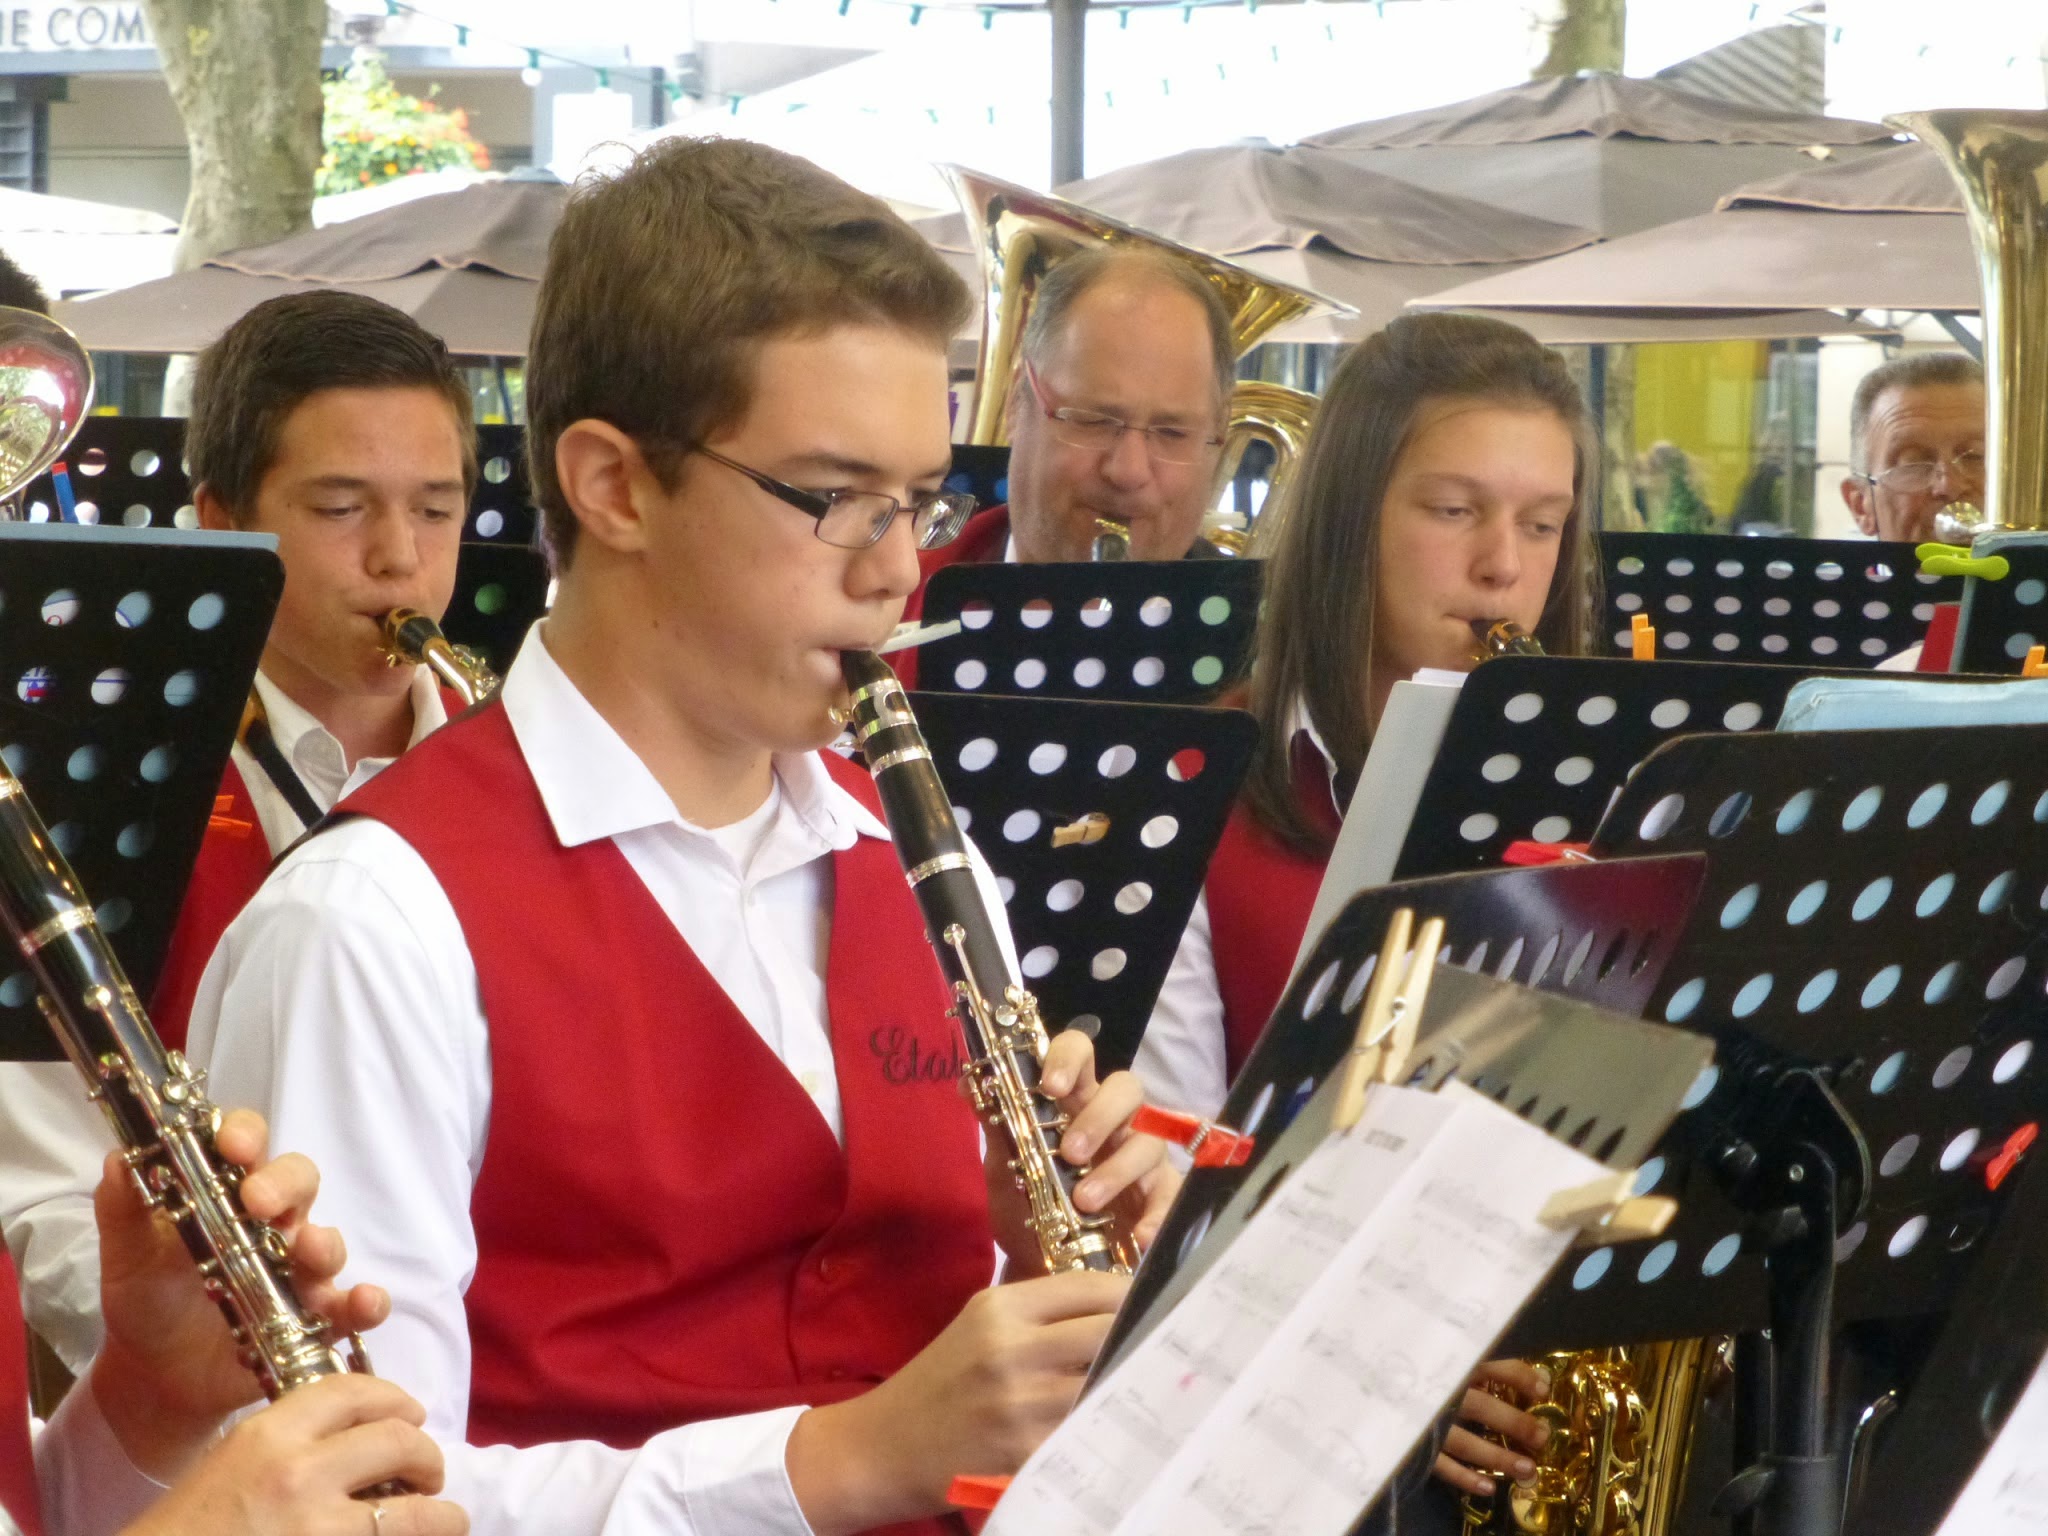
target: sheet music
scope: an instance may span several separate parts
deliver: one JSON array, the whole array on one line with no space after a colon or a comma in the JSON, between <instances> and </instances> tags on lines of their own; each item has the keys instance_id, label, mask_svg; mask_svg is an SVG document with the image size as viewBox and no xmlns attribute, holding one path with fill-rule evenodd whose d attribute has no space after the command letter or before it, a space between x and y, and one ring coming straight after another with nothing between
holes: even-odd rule
<instances>
[{"instance_id":1,"label":"sheet music","mask_svg":"<svg viewBox=\"0 0 2048 1536\"><path fill-rule=\"evenodd\" d=\"M1453 1110L1218 1403L1160 1474L1115 1536L1344 1536L1572 1241L1571 1233L1541 1226L1536 1214L1554 1194L1604 1175L1600 1165L1454 1081L1436 1095Z\"/></svg>"},{"instance_id":2,"label":"sheet music","mask_svg":"<svg viewBox=\"0 0 2048 1536\"><path fill-rule=\"evenodd\" d=\"M1088 1536L1109 1532L1135 1504L1151 1481L1409 1166L1456 1106L1439 1095L1406 1090L1375 1090L1354 1133L1327 1138L1263 1206L1226 1252L1170 1313L1076 1409L1012 1482L986 1529L986 1536L1053 1531Z\"/></svg>"},{"instance_id":3,"label":"sheet music","mask_svg":"<svg viewBox=\"0 0 2048 1536\"><path fill-rule=\"evenodd\" d=\"M2048 1441L2048 1360L2044 1360L1939 1530L1936 1536L2018 1536L2022 1533L2048 1532L2048 1465L2043 1462L2040 1447Z\"/></svg>"}]
</instances>

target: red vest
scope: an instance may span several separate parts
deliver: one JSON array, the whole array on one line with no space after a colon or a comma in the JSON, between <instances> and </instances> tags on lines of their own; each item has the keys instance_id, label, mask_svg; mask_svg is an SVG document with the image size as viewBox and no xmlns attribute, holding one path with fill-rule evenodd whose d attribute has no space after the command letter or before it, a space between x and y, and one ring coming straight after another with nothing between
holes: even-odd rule
<instances>
[{"instance_id":1,"label":"red vest","mask_svg":"<svg viewBox=\"0 0 2048 1536\"><path fill-rule=\"evenodd\" d=\"M233 761L227 762L219 794L227 804L212 818L204 835L149 1004L150 1017L166 1046L182 1049L197 988L206 965L225 930L259 888L273 859L246 785Z\"/></svg>"},{"instance_id":2,"label":"red vest","mask_svg":"<svg viewBox=\"0 0 2048 1536\"><path fill-rule=\"evenodd\" d=\"M1210 864L1204 887L1211 923L1212 953L1224 1018L1227 1072L1234 1081L1282 996L1328 862L1328 854L1305 854L1281 842L1240 804L1233 810ZM1305 735L1296 738L1292 780L1303 812L1333 838L1341 821L1329 791L1327 765Z\"/></svg>"},{"instance_id":3,"label":"red vest","mask_svg":"<svg viewBox=\"0 0 2048 1536\"><path fill-rule=\"evenodd\" d=\"M914 622L922 616L926 585L936 571L956 564L995 562L1003 560L1010 529L1007 503L977 510L950 544L920 554L921 577L919 586L908 598L903 615L904 622ZM916 689L918 649L895 653L889 660L906 689Z\"/></svg>"},{"instance_id":4,"label":"red vest","mask_svg":"<svg viewBox=\"0 0 2048 1536\"><path fill-rule=\"evenodd\" d=\"M827 1001L846 1129L843 1151L801 1087L705 970L610 838L568 849L559 843L501 706L485 706L437 733L347 800L346 810L386 822L423 856L449 897L475 961L490 1038L493 1107L484 1163L470 1203L480 1259L465 1300L473 1345L470 1440L523 1445L584 1436L633 1447L659 1430L695 1420L849 1398L891 1374L934 1338L991 1275L993 1247L974 1119L956 1090L961 1050L916 908L889 842L864 836L836 855ZM865 773L823 753L829 772L873 807Z\"/></svg>"},{"instance_id":5,"label":"red vest","mask_svg":"<svg viewBox=\"0 0 2048 1536\"><path fill-rule=\"evenodd\" d=\"M281 849L270 849L244 780L232 759L226 765L219 794L226 807L217 807L204 836L148 1007L151 1019L166 1046L183 1049L198 983L222 935L260 886ZM440 690L445 713L452 718L467 706L446 688Z\"/></svg>"},{"instance_id":6,"label":"red vest","mask_svg":"<svg viewBox=\"0 0 2048 1536\"><path fill-rule=\"evenodd\" d=\"M26 1536L41 1536L37 1483L28 1431L29 1391L25 1332L16 1277L7 1249L0 1245L0 1504Z\"/></svg>"}]
</instances>

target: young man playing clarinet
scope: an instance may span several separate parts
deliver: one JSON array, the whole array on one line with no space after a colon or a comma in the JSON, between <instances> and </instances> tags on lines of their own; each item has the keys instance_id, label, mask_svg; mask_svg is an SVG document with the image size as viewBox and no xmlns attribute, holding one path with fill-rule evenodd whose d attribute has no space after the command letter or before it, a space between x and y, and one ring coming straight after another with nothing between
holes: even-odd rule
<instances>
[{"instance_id":1,"label":"young man playing clarinet","mask_svg":"<svg viewBox=\"0 0 2048 1536\"><path fill-rule=\"evenodd\" d=\"M222 1094L267 1106L281 1143L321 1162L357 1252L397 1298L379 1367L422 1399L477 1533L816 1532L943 1528L954 1475L1011 1473L1069 1407L1126 1287L1118 1276L1074 1271L991 1286L992 1233L1003 1234L1012 1277L1032 1274L998 1137L985 1164L957 1081L903 1064L959 1059L938 970L864 774L833 754L843 651L872 649L890 633L918 576L917 543L951 531L945 349L968 308L960 283L887 207L794 158L741 141L673 140L574 197L554 240L528 357L530 459L560 587L493 702L438 733L342 806L346 818L290 853L225 937L201 986L190 1038ZM1139 1239L1156 1230L1174 1183L1155 1142L1126 1133L1141 1093L1127 1073L1097 1083L1086 1037L1056 1039L1042 1078L1073 1116L1060 1151L1091 1168L1074 1195L1082 1212L1137 1205Z\"/></svg>"},{"instance_id":2,"label":"young man playing clarinet","mask_svg":"<svg viewBox=\"0 0 2048 1536\"><path fill-rule=\"evenodd\" d=\"M149 1009L167 1043L182 1045L192 994L216 942L279 854L345 794L446 721L450 705L425 667L395 669L384 660L375 615L402 605L439 618L453 591L460 533L477 466L469 397L444 344L400 311L362 296L330 291L280 297L257 306L235 322L199 360L186 452L203 526L276 534L286 581L250 700L250 718L221 784L226 806L205 835ZM30 1321L75 1371L99 1343L98 1288L90 1202L105 1132L65 1063L0 1067L0 1218L26 1284Z\"/></svg>"}]
</instances>

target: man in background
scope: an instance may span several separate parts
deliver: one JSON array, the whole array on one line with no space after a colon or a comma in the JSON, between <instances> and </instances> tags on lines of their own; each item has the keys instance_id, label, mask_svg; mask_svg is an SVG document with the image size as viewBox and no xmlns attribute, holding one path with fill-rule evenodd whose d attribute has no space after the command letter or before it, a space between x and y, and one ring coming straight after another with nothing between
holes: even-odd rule
<instances>
[{"instance_id":1,"label":"man in background","mask_svg":"<svg viewBox=\"0 0 2048 1536\"><path fill-rule=\"evenodd\" d=\"M1927 353L1899 357L1871 371L1858 385L1851 408L1851 473L1840 483L1843 497L1862 534L1883 540L1916 543L1934 538L1934 518L1943 506L1960 501L1981 504L1985 487L1986 388L1982 364L1960 353Z\"/></svg>"}]
</instances>

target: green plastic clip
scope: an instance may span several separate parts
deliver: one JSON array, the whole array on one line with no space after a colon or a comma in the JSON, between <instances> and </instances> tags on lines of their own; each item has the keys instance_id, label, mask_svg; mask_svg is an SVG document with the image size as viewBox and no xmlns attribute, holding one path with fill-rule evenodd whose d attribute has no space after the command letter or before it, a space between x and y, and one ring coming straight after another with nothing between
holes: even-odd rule
<instances>
[{"instance_id":1,"label":"green plastic clip","mask_svg":"<svg viewBox=\"0 0 2048 1536\"><path fill-rule=\"evenodd\" d=\"M1971 577L1992 581L2002 580L2010 573L2010 562L2003 556L1973 557L1967 547L1934 542L1919 544L1915 551L1922 572L1929 575Z\"/></svg>"}]
</instances>

